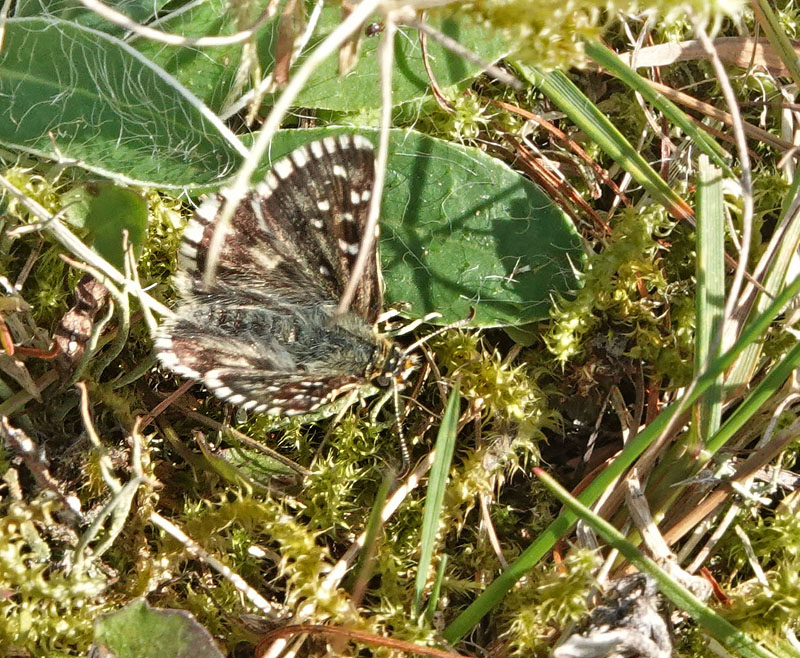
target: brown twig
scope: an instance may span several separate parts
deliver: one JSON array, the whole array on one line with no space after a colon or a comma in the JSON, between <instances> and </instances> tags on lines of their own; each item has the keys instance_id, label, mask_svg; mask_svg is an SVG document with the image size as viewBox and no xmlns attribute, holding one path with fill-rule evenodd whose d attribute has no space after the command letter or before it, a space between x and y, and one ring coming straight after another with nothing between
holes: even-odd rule
<instances>
[{"instance_id":1,"label":"brown twig","mask_svg":"<svg viewBox=\"0 0 800 658\"><path fill-rule=\"evenodd\" d=\"M363 631L352 629L310 624L301 624L279 628L267 633L256 648L255 654L256 658L261 658L265 655L264 650L275 640L303 634L328 636L356 641L373 646L378 646L393 649L410 654L429 656L433 658L469 658L462 654L423 646L411 642L384 637Z\"/></svg>"}]
</instances>

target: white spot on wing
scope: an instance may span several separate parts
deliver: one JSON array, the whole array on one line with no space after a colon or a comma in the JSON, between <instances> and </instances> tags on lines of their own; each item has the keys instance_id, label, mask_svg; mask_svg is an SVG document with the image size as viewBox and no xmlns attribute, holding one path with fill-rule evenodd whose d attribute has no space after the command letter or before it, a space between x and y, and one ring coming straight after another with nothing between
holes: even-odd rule
<instances>
[{"instance_id":1,"label":"white spot on wing","mask_svg":"<svg viewBox=\"0 0 800 658\"><path fill-rule=\"evenodd\" d=\"M268 252L262 249L254 248L249 250L251 257L263 271L269 271L273 269L282 262L283 258L274 252Z\"/></svg>"},{"instance_id":2,"label":"white spot on wing","mask_svg":"<svg viewBox=\"0 0 800 658\"><path fill-rule=\"evenodd\" d=\"M299 148L292 152L290 156L294 163L297 168L303 168L307 164L309 159L307 153L308 153L307 148L304 146Z\"/></svg>"},{"instance_id":3,"label":"white spot on wing","mask_svg":"<svg viewBox=\"0 0 800 658\"><path fill-rule=\"evenodd\" d=\"M264 180L256 185L255 190L256 192L262 200L269 198L272 194L272 188Z\"/></svg>"},{"instance_id":4,"label":"white spot on wing","mask_svg":"<svg viewBox=\"0 0 800 658\"><path fill-rule=\"evenodd\" d=\"M329 154L333 154L337 152L338 148L337 149L336 141L331 137L327 137L322 140L322 142L325 148Z\"/></svg>"},{"instance_id":5,"label":"white spot on wing","mask_svg":"<svg viewBox=\"0 0 800 658\"><path fill-rule=\"evenodd\" d=\"M211 196L204 199L195 211L195 215L199 218L209 223L214 220L220 208L221 200L216 196ZM195 224L202 232L203 226L195 221L191 221L187 227L187 231L191 225Z\"/></svg>"},{"instance_id":6,"label":"white spot on wing","mask_svg":"<svg viewBox=\"0 0 800 658\"><path fill-rule=\"evenodd\" d=\"M287 159L282 159L277 162L273 167L273 171L282 179L286 179L294 170L292 163Z\"/></svg>"},{"instance_id":7,"label":"white spot on wing","mask_svg":"<svg viewBox=\"0 0 800 658\"><path fill-rule=\"evenodd\" d=\"M350 148L351 142L349 135L343 134L339 136L339 142L342 148L346 150Z\"/></svg>"},{"instance_id":8,"label":"white spot on wing","mask_svg":"<svg viewBox=\"0 0 800 658\"><path fill-rule=\"evenodd\" d=\"M354 146L359 149L372 150L372 145L367 139L360 135L352 135L352 141Z\"/></svg>"},{"instance_id":9,"label":"white spot on wing","mask_svg":"<svg viewBox=\"0 0 800 658\"><path fill-rule=\"evenodd\" d=\"M279 182L271 170L266 176L264 180L268 187L274 190L278 188Z\"/></svg>"},{"instance_id":10,"label":"white spot on wing","mask_svg":"<svg viewBox=\"0 0 800 658\"><path fill-rule=\"evenodd\" d=\"M359 205L361 201L361 198L359 194L356 190L351 190L350 194L351 198L351 203L354 205Z\"/></svg>"},{"instance_id":11,"label":"white spot on wing","mask_svg":"<svg viewBox=\"0 0 800 658\"><path fill-rule=\"evenodd\" d=\"M317 206L319 210L324 212L329 210L330 208L330 202L327 200L322 200L317 203Z\"/></svg>"},{"instance_id":12,"label":"white spot on wing","mask_svg":"<svg viewBox=\"0 0 800 658\"><path fill-rule=\"evenodd\" d=\"M323 157L324 153L323 147L321 141L314 141L309 147L313 156L318 159Z\"/></svg>"},{"instance_id":13,"label":"white spot on wing","mask_svg":"<svg viewBox=\"0 0 800 658\"><path fill-rule=\"evenodd\" d=\"M363 190L361 194L361 200L364 202L369 201L371 197L371 191L369 190Z\"/></svg>"},{"instance_id":14,"label":"white spot on wing","mask_svg":"<svg viewBox=\"0 0 800 658\"><path fill-rule=\"evenodd\" d=\"M321 229L324 227L324 223L322 220L318 219L312 219L311 222L312 226L317 229Z\"/></svg>"},{"instance_id":15,"label":"white spot on wing","mask_svg":"<svg viewBox=\"0 0 800 658\"><path fill-rule=\"evenodd\" d=\"M334 165L333 168L333 172L334 176L342 178L347 178L347 172L343 166L339 165Z\"/></svg>"},{"instance_id":16,"label":"white spot on wing","mask_svg":"<svg viewBox=\"0 0 800 658\"><path fill-rule=\"evenodd\" d=\"M344 240L340 238L338 241L339 248L345 253L352 255L357 255L359 250L359 243L349 243Z\"/></svg>"}]
</instances>

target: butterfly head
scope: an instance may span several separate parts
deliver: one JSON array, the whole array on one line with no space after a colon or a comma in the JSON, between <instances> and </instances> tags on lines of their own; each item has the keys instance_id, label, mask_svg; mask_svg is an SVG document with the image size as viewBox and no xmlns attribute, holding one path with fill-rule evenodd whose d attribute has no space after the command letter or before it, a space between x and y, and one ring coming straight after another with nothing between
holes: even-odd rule
<instances>
[{"instance_id":1,"label":"butterfly head","mask_svg":"<svg viewBox=\"0 0 800 658\"><path fill-rule=\"evenodd\" d=\"M417 356L405 354L396 344L384 340L379 349L381 353L379 358L376 362L376 366L371 382L378 387L387 389L393 386L400 388L404 386L406 381L417 365Z\"/></svg>"}]
</instances>

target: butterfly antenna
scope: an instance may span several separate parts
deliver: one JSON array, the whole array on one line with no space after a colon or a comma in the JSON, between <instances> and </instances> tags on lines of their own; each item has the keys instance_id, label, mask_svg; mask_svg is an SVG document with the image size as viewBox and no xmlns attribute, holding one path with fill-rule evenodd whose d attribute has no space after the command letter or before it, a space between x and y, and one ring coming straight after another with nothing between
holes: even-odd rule
<instances>
[{"instance_id":1,"label":"butterfly antenna","mask_svg":"<svg viewBox=\"0 0 800 658\"><path fill-rule=\"evenodd\" d=\"M398 437L403 465L402 473L406 473L410 468L410 455L407 442L406 442L403 430L403 418L400 412L400 403L399 388L396 381L393 378L392 390L392 394L395 411Z\"/></svg>"},{"instance_id":2,"label":"butterfly antenna","mask_svg":"<svg viewBox=\"0 0 800 658\"><path fill-rule=\"evenodd\" d=\"M410 345L403 351L402 356L406 356L431 339L447 331L467 325L474 319L476 312L474 307L470 307L470 312L467 317L444 326L422 337Z\"/></svg>"}]
</instances>

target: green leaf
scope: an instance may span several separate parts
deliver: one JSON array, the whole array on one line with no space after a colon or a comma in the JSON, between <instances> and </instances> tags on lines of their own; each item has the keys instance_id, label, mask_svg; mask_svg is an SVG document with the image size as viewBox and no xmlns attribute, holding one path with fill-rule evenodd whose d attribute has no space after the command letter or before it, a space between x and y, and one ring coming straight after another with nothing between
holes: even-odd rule
<instances>
[{"instance_id":1,"label":"green leaf","mask_svg":"<svg viewBox=\"0 0 800 658\"><path fill-rule=\"evenodd\" d=\"M105 648L118 658L161 658L166 655L175 658L223 658L223 654L214 644L211 634L197 622L191 614L182 610L168 610L151 608L144 599L138 599L116 612L100 617L95 623L95 644Z\"/></svg>"},{"instance_id":2,"label":"green leaf","mask_svg":"<svg viewBox=\"0 0 800 658\"><path fill-rule=\"evenodd\" d=\"M131 190L108 184L93 185L90 190L91 196L88 213L86 217L86 227L90 232L94 250L122 272L124 263L123 234L127 230L129 243L133 246L134 254L138 256L146 237L147 225L147 203L141 196Z\"/></svg>"},{"instance_id":3,"label":"green leaf","mask_svg":"<svg viewBox=\"0 0 800 658\"><path fill-rule=\"evenodd\" d=\"M460 388L458 384L451 391L437 436L434 459L431 469L426 495L421 533L420 556L415 582L414 601L414 617L418 616L422 605L422 598L436 542L445 490L454 452L460 412Z\"/></svg>"},{"instance_id":4,"label":"green leaf","mask_svg":"<svg viewBox=\"0 0 800 658\"><path fill-rule=\"evenodd\" d=\"M0 55L0 98L4 98L5 121L0 121L0 144L51 159L70 160L89 170L123 182L174 188L208 185L229 174L242 161L240 141L211 112L167 74L155 67L130 46L111 36L58 19L14 18L6 22L5 44Z\"/></svg>"},{"instance_id":5,"label":"green leaf","mask_svg":"<svg viewBox=\"0 0 800 658\"><path fill-rule=\"evenodd\" d=\"M231 100L228 96L233 87L242 52L240 44L210 48L179 47L139 40L135 47L168 72L215 110L220 110ZM338 74L338 59L335 53L318 69L296 101L295 106L351 112L377 108L380 104L376 50L381 36L362 36L361 55L354 69L343 77ZM428 78L424 68L417 33L410 29L404 29L397 35L395 50L397 63L393 72L393 96L395 104L430 96ZM210 0L159 24L160 29L188 37L230 34L238 31L233 16L224 0ZM431 24L472 50L486 61L496 61L508 51L500 35L489 31L458 10L447 9L441 18L431 18ZM429 60L438 83L445 91L461 87L480 72L480 67L461 58L429 39ZM273 70L278 23L277 17L261 29L256 39L259 65L264 74ZM316 31L305 51L310 53L343 19L340 5L331 5L323 8ZM295 67L303 62L302 55Z\"/></svg>"},{"instance_id":6,"label":"green leaf","mask_svg":"<svg viewBox=\"0 0 800 658\"><path fill-rule=\"evenodd\" d=\"M713 354L710 349L715 343L722 323L725 300L725 224L722 174L720 170L709 163L708 158L704 155L699 158L699 176L697 184L697 288L696 298L697 318L695 357L696 372L701 373L706 364L718 356L722 343L718 340ZM704 441L719 428L724 400L723 387L724 378L721 374L703 397L698 405L695 416L698 422L695 428L697 439Z\"/></svg>"},{"instance_id":7,"label":"green leaf","mask_svg":"<svg viewBox=\"0 0 800 658\"><path fill-rule=\"evenodd\" d=\"M228 96L233 89L241 59L242 45L238 44L211 47L173 46L138 38L133 46L154 63L176 78L185 87L215 111L220 111L229 100ZM192 6L189 10L179 12L159 23L159 29L177 35L194 38L208 36L230 35L237 32L235 17L227 0L210 0ZM272 67L271 52L274 28L278 17L258 32L257 46L260 57L265 60L267 73Z\"/></svg>"},{"instance_id":8,"label":"green leaf","mask_svg":"<svg viewBox=\"0 0 800 658\"><path fill-rule=\"evenodd\" d=\"M361 56L355 68L342 78L339 74L337 56L332 56L318 69L296 101L297 106L352 112L380 107L380 95L377 50L381 35L362 37ZM428 22L433 27L454 39L485 61L494 62L506 54L508 48L499 33L473 20L469 14L457 7L448 7L432 14ZM395 40L395 66L393 72L393 102L396 104L429 95L429 81L424 67L417 31L410 29L400 29ZM481 72L481 68L446 49L428 38L428 56L436 81L444 90L471 79ZM318 45L341 21L341 7L328 5L323 10L319 25L309 46ZM270 69L272 64L261 60L265 69Z\"/></svg>"},{"instance_id":9,"label":"green leaf","mask_svg":"<svg viewBox=\"0 0 800 658\"><path fill-rule=\"evenodd\" d=\"M577 288L573 268L580 266L583 257L578 236L567 216L534 184L499 161L478 150L434 139L413 131L392 130L387 179L382 209L380 250L388 304L405 303L410 317L421 317L435 310L444 316L436 322L452 322L468 316L472 306L477 312L473 323L479 326L519 325L548 317L552 296ZM301 145L345 130L314 129L278 132L271 147L273 160ZM358 132L377 144L377 132L358 128Z\"/></svg>"}]
</instances>

